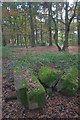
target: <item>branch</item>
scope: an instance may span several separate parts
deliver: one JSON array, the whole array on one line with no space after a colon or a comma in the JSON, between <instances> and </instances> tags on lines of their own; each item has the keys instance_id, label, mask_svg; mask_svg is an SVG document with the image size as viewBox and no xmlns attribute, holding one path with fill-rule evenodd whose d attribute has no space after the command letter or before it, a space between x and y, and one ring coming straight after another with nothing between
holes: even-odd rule
<instances>
[{"instance_id":1,"label":"branch","mask_svg":"<svg viewBox=\"0 0 80 120\"><path fill-rule=\"evenodd\" d=\"M75 16L77 4L77 2L76 2L73 15L72 16L69 20L68 29L69 32L69 27L72 21Z\"/></svg>"},{"instance_id":2,"label":"branch","mask_svg":"<svg viewBox=\"0 0 80 120\"><path fill-rule=\"evenodd\" d=\"M55 37L56 33L57 29L56 31L57 27L57 24L55 20L56 19L52 17L52 14L51 16L52 20L54 21L55 27L55 32L54 37L56 46L57 46L59 51L61 51L61 48L58 44L58 39L56 39L56 35Z\"/></svg>"},{"instance_id":3,"label":"branch","mask_svg":"<svg viewBox=\"0 0 80 120\"><path fill-rule=\"evenodd\" d=\"M65 25L65 22L61 21L63 20L58 19L57 20Z\"/></svg>"},{"instance_id":4,"label":"branch","mask_svg":"<svg viewBox=\"0 0 80 120\"><path fill-rule=\"evenodd\" d=\"M70 7L69 5L70 9L69 8L68 12L72 10L74 7L75 6Z\"/></svg>"},{"instance_id":5,"label":"branch","mask_svg":"<svg viewBox=\"0 0 80 120\"><path fill-rule=\"evenodd\" d=\"M57 18L53 18L53 16L51 15L52 20L55 21L52 19L55 19L64 24L65 26L65 24L66 23L61 20ZM45 14L43 15L47 15L49 14Z\"/></svg>"},{"instance_id":6,"label":"branch","mask_svg":"<svg viewBox=\"0 0 80 120\"><path fill-rule=\"evenodd\" d=\"M51 14L51 16L52 20L55 21L55 19L64 24L65 26L65 22L64 22L61 20L57 18L53 18Z\"/></svg>"}]
</instances>

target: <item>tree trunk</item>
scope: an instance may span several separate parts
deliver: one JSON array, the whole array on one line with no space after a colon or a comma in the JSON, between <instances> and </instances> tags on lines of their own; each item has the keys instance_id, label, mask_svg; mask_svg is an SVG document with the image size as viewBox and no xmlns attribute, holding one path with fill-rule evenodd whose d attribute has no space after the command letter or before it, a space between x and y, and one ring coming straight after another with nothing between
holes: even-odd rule
<instances>
[{"instance_id":1,"label":"tree trunk","mask_svg":"<svg viewBox=\"0 0 80 120\"><path fill-rule=\"evenodd\" d=\"M63 51L62 50L58 43L58 28L56 26L55 31L54 37L55 43L59 51Z\"/></svg>"},{"instance_id":2,"label":"tree trunk","mask_svg":"<svg viewBox=\"0 0 80 120\"><path fill-rule=\"evenodd\" d=\"M16 17L14 15L14 24L13 28L14 34L14 44L16 44Z\"/></svg>"},{"instance_id":3,"label":"tree trunk","mask_svg":"<svg viewBox=\"0 0 80 120\"><path fill-rule=\"evenodd\" d=\"M80 47L80 17L79 19L80 15L80 5L79 7L80 3L79 1L77 11L77 22L78 26L77 24L78 37L78 44Z\"/></svg>"},{"instance_id":4,"label":"tree trunk","mask_svg":"<svg viewBox=\"0 0 80 120\"><path fill-rule=\"evenodd\" d=\"M17 46L19 46L19 34L17 33ZM18 32L18 31L17 31Z\"/></svg>"},{"instance_id":5,"label":"tree trunk","mask_svg":"<svg viewBox=\"0 0 80 120\"><path fill-rule=\"evenodd\" d=\"M2 45L5 46L7 45L5 38L5 37L2 32Z\"/></svg>"},{"instance_id":6,"label":"tree trunk","mask_svg":"<svg viewBox=\"0 0 80 120\"><path fill-rule=\"evenodd\" d=\"M58 48L59 52L60 51L62 50L58 43L58 30L57 21L56 23L55 18L52 17L53 23L54 21L55 28L55 32L54 37L55 43Z\"/></svg>"},{"instance_id":7,"label":"tree trunk","mask_svg":"<svg viewBox=\"0 0 80 120\"><path fill-rule=\"evenodd\" d=\"M7 45L6 40L4 35L4 31L2 26L2 45L5 46Z\"/></svg>"},{"instance_id":8,"label":"tree trunk","mask_svg":"<svg viewBox=\"0 0 80 120\"><path fill-rule=\"evenodd\" d=\"M25 37L24 35L25 43L25 47L27 48L28 47L27 44L27 34L26 33L27 33L26 29L27 25L26 20L26 13L25 15Z\"/></svg>"},{"instance_id":9,"label":"tree trunk","mask_svg":"<svg viewBox=\"0 0 80 120\"><path fill-rule=\"evenodd\" d=\"M36 43L38 39L37 27L37 24L36 17L34 17L35 22L35 26L36 38Z\"/></svg>"},{"instance_id":10,"label":"tree trunk","mask_svg":"<svg viewBox=\"0 0 80 120\"><path fill-rule=\"evenodd\" d=\"M38 40L37 28L36 29L36 43Z\"/></svg>"},{"instance_id":11,"label":"tree trunk","mask_svg":"<svg viewBox=\"0 0 80 120\"><path fill-rule=\"evenodd\" d=\"M19 25L18 27L19 23L18 17L20 16L17 16L16 21L16 26L17 32L16 36L17 40L16 38L17 42L16 41L17 45L18 47L19 45ZM19 14L18 8L17 10L17 14Z\"/></svg>"},{"instance_id":12,"label":"tree trunk","mask_svg":"<svg viewBox=\"0 0 80 120\"><path fill-rule=\"evenodd\" d=\"M34 47L35 45L35 41L34 28L33 19L31 6L31 2L27 3L29 4L29 8L30 18L30 22L31 34L31 46Z\"/></svg>"},{"instance_id":13,"label":"tree trunk","mask_svg":"<svg viewBox=\"0 0 80 120\"><path fill-rule=\"evenodd\" d=\"M10 40L12 44L12 25L11 16L9 16L9 19L8 17L9 21L10 25L9 23L9 29L11 30L9 34L10 34Z\"/></svg>"},{"instance_id":14,"label":"tree trunk","mask_svg":"<svg viewBox=\"0 0 80 120\"><path fill-rule=\"evenodd\" d=\"M68 36L69 32L68 27L69 29L68 18L68 4L70 3L66 2L65 5L66 5L65 8L65 37L63 49L65 51L67 48L68 50Z\"/></svg>"},{"instance_id":15,"label":"tree trunk","mask_svg":"<svg viewBox=\"0 0 80 120\"><path fill-rule=\"evenodd\" d=\"M57 11L56 15L55 28L55 33L54 37L56 46L57 46L59 51L61 51L61 48L58 43L58 19L57 21L58 15L58 6L56 2L56 11Z\"/></svg>"},{"instance_id":16,"label":"tree trunk","mask_svg":"<svg viewBox=\"0 0 80 120\"><path fill-rule=\"evenodd\" d=\"M69 20L68 17L68 7L69 3L67 2L64 4L66 5L65 8L65 39L63 48L64 52L66 50L68 50L68 37L70 29L70 25L72 21L75 16L77 4L77 2L75 2L74 12L71 18Z\"/></svg>"},{"instance_id":17,"label":"tree trunk","mask_svg":"<svg viewBox=\"0 0 80 120\"><path fill-rule=\"evenodd\" d=\"M19 39L21 48L23 45L22 43L24 42L22 41L23 39L22 40L23 36L22 38L23 34L19 34Z\"/></svg>"},{"instance_id":18,"label":"tree trunk","mask_svg":"<svg viewBox=\"0 0 80 120\"><path fill-rule=\"evenodd\" d=\"M64 33L64 29L62 28L61 27L61 31L62 37L61 35L62 39L62 44L63 42L63 40L64 36L63 38ZM61 21L63 21L62 14L61 15Z\"/></svg>"},{"instance_id":19,"label":"tree trunk","mask_svg":"<svg viewBox=\"0 0 80 120\"><path fill-rule=\"evenodd\" d=\"M68 50L68 38L69 32L67 28L67 25L65 28L65 39L63 48L64 52L66 50Z\"/></svg>"},{"instance_id":20,"label":"tree trunk","mask_svg":"<svg viewBox=\"0 0 80 120\"><path fill-rule=\"evenodd\" d=\"M48 11L49 11L48 15L48 19L49 31L49 46L52 46L52 33L51 24L51 20L52 8L52 3L49 3L49 6Z\"/></svg>"},{"instance_id":21,"label":"tree trunk","mask_svg":"<svg viewBox=\"0 0 80 120\"><path fill-rule=\"evenodd\" d=\"M42 29L42 21L41 23L41 33L40 31L41 37L41 41L43 41Z\"/></svg>"},{"instance_id":22,"label":"tree trunk","mask_svg":"<svg viewBox=\"0 0 80 120\"><path fill-rule=\"evenodd\" d=\"M78 44L80 47L80 23L78 21Z\"/></svg>"}]
</instances>

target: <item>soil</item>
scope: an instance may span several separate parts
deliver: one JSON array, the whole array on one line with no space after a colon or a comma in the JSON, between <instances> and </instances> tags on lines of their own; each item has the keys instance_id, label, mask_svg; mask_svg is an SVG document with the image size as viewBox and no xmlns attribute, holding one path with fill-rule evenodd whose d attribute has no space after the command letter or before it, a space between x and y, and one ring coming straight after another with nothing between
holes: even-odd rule
<instances>
[{"instance_id":1,"label":"soil","mask_svg":"<svg viewBox=\"0 0 80 120\"><path fill-rule=\"evenodd\" d=\"M29 48L24 48L20 47L16 49L18 50L16 52L14 48L13 53L17 55L18 56L22 56L26 54L27 53L37 54L38 53L42 53L55 52L59 52L57 47L53 46L39 46L35 47ZM72 53L75 52L79 52L79 47L77 46L69 46L68 48L68 52Z\"/></svg>"},{"instance_id":2,"label":"soil","mask_svg":"<svg viewBox=\"0 0 80 120\"><path fill-rule=\"evenodd\" d=\"M72 119L80 119L80 113L79 109L80 105L80 91L77 91L75 96L71 97L65 96L60 93L59 93L55 91L53 92L52 96L47 96L46 98L46 102L44 106L42 108L34 110L30 110L26 108L19 104L17 100L13 100L8 102L5 102L5 98L14 95L16 93L13 80L13 73L11 67L11 61L7 59L3 59L3 70L2 89L2 116L3 120L6 118L8 119L10 118L14 118L12 119L16 120L20 118L25 118L27 120L31 119L34 120L38 120L38 119L42 120L46 120L47 118L52 119L62 118L66 119L67 118L71 120ZM49 52L58 52L57 48L54 49L53 47L36 47L34 48L28 48L26 51L26 48L19 48L17 53L16 51L16 54L20 56L20 55L24 55L27 51L33 53L42 53L44 50L44 53ZM69 52L77 52L78 48L76 47L70 47L69 50ZM20 51L21 49L21 53Z\"/></svg>"}]
</instances>

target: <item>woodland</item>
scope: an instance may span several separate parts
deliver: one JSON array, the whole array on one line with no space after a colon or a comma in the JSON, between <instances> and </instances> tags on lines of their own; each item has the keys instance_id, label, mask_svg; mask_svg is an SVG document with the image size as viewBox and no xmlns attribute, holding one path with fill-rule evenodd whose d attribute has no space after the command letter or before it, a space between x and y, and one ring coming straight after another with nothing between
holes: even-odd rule
<instances>
[{"instance_id":1,"label":"woodland","mask_svg":"<svg viewBox=\"0 0 80 120\"><path fill-rule=\"evenodd\" d=\"M60 119L58 118L65 119L80 119L80 113L79 109L80 105L80 61L79 59L80 55L79 51L80 45L80 2L76 1L71 3L72 2L3 2L1 6L2 8L2 19L1 23L2 31L2 43L0 46L0 59L2 56L2 120L6 119L4 118L17 120L18 119L24 119L28 120L30 119L35 120Z\"/></svg>"}]
</instances>

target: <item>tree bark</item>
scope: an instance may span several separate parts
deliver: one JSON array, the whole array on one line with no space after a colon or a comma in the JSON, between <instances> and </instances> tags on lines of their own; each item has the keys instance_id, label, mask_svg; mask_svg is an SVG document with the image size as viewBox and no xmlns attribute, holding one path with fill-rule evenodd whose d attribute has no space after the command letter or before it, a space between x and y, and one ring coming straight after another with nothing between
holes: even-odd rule
<instances>
[{"instance_id":1,"label":"tree bark","mask_svg":"<svg viewBox=\"0 0 80 120\"><path fill-rule=\"evenodd\" d=\"M2 45L5 46L7 45L5 38L5 37L2 33Z\"/></svg>"},{"instance_id":2,"label":"tree bark","mask_svg":"<svg viewBox=\"0 0 80 120\"><path fill-rule=\"evenodd\" d=\"M41 37L41 41L43 41L43 37L42 30L42 21L41 24L41 32L40 30Z\"/></svg>"},{"instance_id":3,"label":"tree bark","mask_svg":"<svg viewBox=\"0 0 80 120\"><path fill-rule=\"evenodd\" d=\"M80 47L80 22L78 22L78 44Z\"/></svg>"},{"instance_id":4,"label":"tree bark","mask_svg":"<svg viewBox=\"0 0 80 120\"><path fill-rule=\"evenodd\" d=\"M55 28L55 32L54 37L55 43L59 51L61 51L62 50L58 43L58 18L57 20L58 16L58 10L57 9L58 7L56 2L56 9L57 13L56 16L56 21L55 18L52 17L53 23L54 21ZM51 14L51 16L52 16L52 15Z\"/></svg>"},{"instance_id":5,"label":"tree bark","mask_svg":"<svg viewBox=\"0 0 80 120\"><path fill-rule=\"evenodd\" d=\"M14 44L16 44L16 17L14 15L14 36L15 34L14 38L15 40L14 39Z\"/></svg>"},{"instance_id":6,"label":"tree bark","mask_svg":"<svg viewBox=\"0 0 80 120\"><path fill-rule=\"evenodd\" d=\"M51 24L51 20L52 8L52 3L49 3L48 13L49 11L48 15L48 19L49 31L49 46L52 46L52 33Z\"/></svg>"},{"instance_id":7,"label":"tree bark","mask_svg":"<svg viewBox=\"0 0 80 120\"><path fill-rule=\"evenodd\" d=\"M36 38L36 43L38 39L38 33L36 32L38 32L37 28L37 24L36 17L34 17L35 22L35 26Z\"/></svg>"},{"instance_id":8,"label":"tree bark","mask_svg":"<svg viewBox=\"0 0 80 120\"><path fill-rule=\"evenodd\" d=\"M78 46L80 46L80 17L79 19L80 15L80 2L78 3L77 14L77 25L78 37Z\"/></svg>"},{"instance_id":9,"label":"tree bark","mask_svg":"<svg viewBox=\"0 0 80 120\"><path fill-rule=\"evenodd\" d=\"M68 7L69 3L67 2L64 4L66 5L65 10L65 37L63 49L64 51L68 50L68 37L70 29L70 25L72 21L75 16L76 12L77 2L75 3L74 12L71 18L69 20L68 17Z\"/></svg>"},{"instance_id":10,"label":"tree bark","mask_svg":"<svg viewBox=\"0 0 80 120\"><path fill-rule=\"evenodd\" d=\"M4 33L3 26L2 28L2 45L5 46L7 45Z\"/></svg>"},{"instance_id":11,"label":"tree bark","mask_svg":"<svg viewBox=\"0 0 80 120\"><path fill-rule=\"evenodd\" d=\"M36 43L38 41L38 37L37 28L36 26Z\"/></svg>"},{"instance_id":12,"label":"tree bark","mask_svg":"<svg viewBox=\"0 0 80 120\"><path fill-rule=\"evenodd\" d=\"M55 20L56 19L52 17L53 23L54 21L55 28L55 32L54 37L55 43L58 48L59 52L60 51L62 50L58 43L58 28L57 24Z\"/></svg>"},{"instance_id":13,"label":"tree bark","mask_svg":"<svg viewBox=\"0 0 80 120\"><path fill-rule=\"evenodd\" d=\"M69 34L68 25L68 4L70 3L66 2L65 5L66 5L65 8L65 37L63 49L65 51L68 47L68 32Z\"/></svg>"},{"instance_id":14,"label":"tree bark","mask_svg":"<svg viewBox=\"0 0 80 120\"><path fill-rule=\"evenodd\" d=\"M24 35L25 43L25 47L27 48L28 47L27 44L27 34L26 33L27 33L26 29L27 25L26 20L26 13L25 15L25 37Z\"/></svg>"},{"instance_id":15,"label":"tree bark","mask_svg":"<svg viewBox=\"0 0 80 120\"><path fill-rule=\"evenodd\" d=\"M17 19L16 23L17 35L16 34L17 42L17 46L19 46L19 22L18 17L20 16L17 16L16 21ZM19 14L18 8L17 10L17 14Z\"/></svg>"},{"instance_id":16,"label":"tree bark","mask_svg":"<svg viewBox=\"0 0 80 120\"><path fill-rule=\"evenodd\" d=\"M30 22L31 34L31 46L34 47L35 45L35 41L34 28L33 19L31 6L31 2L27 3L29 4L29 8L30 18Z\"/></svg>"}]
</instances>

